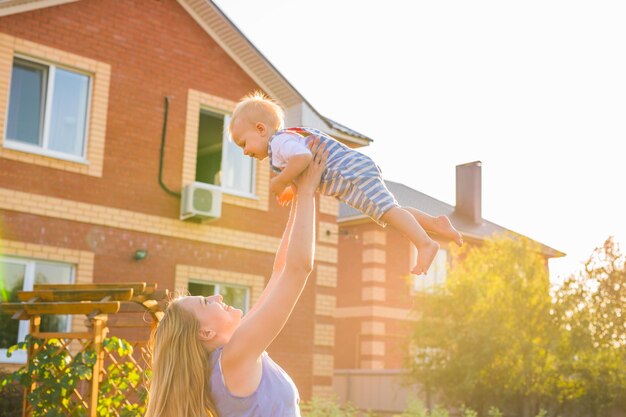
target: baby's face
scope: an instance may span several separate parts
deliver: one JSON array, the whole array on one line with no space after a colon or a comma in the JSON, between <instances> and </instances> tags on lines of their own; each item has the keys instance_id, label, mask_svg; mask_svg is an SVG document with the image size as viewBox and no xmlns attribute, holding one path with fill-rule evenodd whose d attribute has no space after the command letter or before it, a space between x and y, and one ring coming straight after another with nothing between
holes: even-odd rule
<instances>
[{"instance_id":1,"label":"baby's face","mask_svg":"<svg viewBox=\"0 0 626 417\"><path fill-rule=\"evenodd\" d=\"M264 160L268 155L268 150L269 132L263 123L259 122L254 124L242 119L237 119L231 129L231 135L234 142L237 146L243 149L244 154L251 157L260 160Z\"/></svg>"}]
</instances>

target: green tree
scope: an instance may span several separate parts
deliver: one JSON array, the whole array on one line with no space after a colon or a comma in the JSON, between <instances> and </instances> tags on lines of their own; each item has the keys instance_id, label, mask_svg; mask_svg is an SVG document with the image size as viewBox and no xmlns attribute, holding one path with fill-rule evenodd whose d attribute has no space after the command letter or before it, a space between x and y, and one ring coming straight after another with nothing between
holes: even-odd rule
<instances>
[{"instance_id":1,"label":"green tree","mask_svg":"<svg viewBox=\"0 0 626 417\"><path fill-rule=\"evenodd\" d=\"M518 236L500 236L487 240L480 246L465 246L453 254L453 267L448 272L446 284L433 292L419 295L416 304L420 319L415 323L411 344L414 355L409 360L412 376L430 391L442 395L445 402L451 405L465 404L484 415L492 405L518 416L536 415L541 408L549 409L558 387L557 361L553 352L558 339L557 327L551 315L550 285L546 260L541 254L539 246L528 239Z\"/></svg>"},{"instance_id":2,"label":"green tree","mask_svg":"<svg viewBox=\"0 0 626 417\"><path fill-rule=\"evenodd\" d=\"M571 402L585 415L599 416L606 415L611 407L626 406L626 279L625 256L621 254L619 247L612 238L608 238L602 246L596 249L586 263L583 271L568 278L555 292L555 302L554 315L561 329L560 358L559 366L562 377L562 399Z\"/></svg>"}]
</instances>

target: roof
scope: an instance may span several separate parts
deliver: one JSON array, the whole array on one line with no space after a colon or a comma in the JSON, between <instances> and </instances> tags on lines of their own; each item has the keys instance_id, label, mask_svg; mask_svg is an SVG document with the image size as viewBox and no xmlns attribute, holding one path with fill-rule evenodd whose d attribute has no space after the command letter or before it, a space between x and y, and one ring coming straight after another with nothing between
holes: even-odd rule
<instances>
[{"instance_id":1,"label":"roof","mask_svg":"<svg viewBox=\"0 0 626 417\"><path fill-rule=\"evenodd\" d=\"M510 233L517 235L521 234L484 219L482 223L476 224L466 217L460 215L455 211L455 207L402 184L390 181L385 181L386 185L395 197L400 205L414 207L433 216L446 215L454 225L456 229L466 237L471 239L482 240L495 234ZM338 220L340 224L355 221L369 221L369 217L363 214L359 211L342 203L340 205ZM539 242L543 254L549 257L562 257L566 254Z\"/></svg>"},{"instance_id":2,"label":"roof","mask_svg":"<svg viewBox=\"0 0 626 417\"><path fill-rule=\"evenodd\" d=\"M351 136L364 139L368 141L372 141L373 140L364 135L343 125L328 118L324 118L327 123L329 123L332 128L336 130L347 134Z\"/></svg>"},{"instance_id":3,"label":"roof","mask_svg":"<svg viewBox=\"0 0 626 417\"><path fill-rule=\"evenodd\" d=\"M268 94L279 102L283 107L288 108L301 105L305 111L311 113L314 117L307 118L310 126L325 131L331 135L357 146L367 145L373 140L366 136L356 132L319 114L316 110L289 82L218 7L215 3L209 0L176 0L190 15L241 68ZM0 0L0 17L74 2L81 0Z\"/></svg>"}]
</instances>

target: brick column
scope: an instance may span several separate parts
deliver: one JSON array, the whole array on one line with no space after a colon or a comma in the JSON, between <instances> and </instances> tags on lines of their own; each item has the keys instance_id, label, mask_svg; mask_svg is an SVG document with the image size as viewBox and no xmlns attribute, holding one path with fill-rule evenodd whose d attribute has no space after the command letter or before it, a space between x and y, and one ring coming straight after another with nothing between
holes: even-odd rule
<instances>
[{"instance_id":1,"label":"brick column","mask_svg":"<svg viewBox=\"0 0 626 417\"><path fill-rule=\"evenodd\" d=\"M372 305L386 301L387 296L385 287L386 275L385 263L386 259L385 245L386 241L386 233L382 230L371 230L363 233L362 269L361 282L362 280L361 300L363 304ZM358 365L361 369L384 369L385 345L384 337L385 333L385 323L371 319L362 319L360 329L358 350L359 354Z\"/></svg>"}]
</instances>

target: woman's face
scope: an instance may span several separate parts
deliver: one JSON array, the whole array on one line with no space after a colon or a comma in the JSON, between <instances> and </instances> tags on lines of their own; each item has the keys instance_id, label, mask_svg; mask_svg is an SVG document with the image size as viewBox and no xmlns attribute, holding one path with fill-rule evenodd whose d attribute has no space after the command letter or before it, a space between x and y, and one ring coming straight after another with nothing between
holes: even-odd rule
<instances>
[{"instance_id":1,"label":"woman's face","mask_svg":"<svg viewBox=\"0 0 626 417\"><path fill-rule=\"evenodd\" d=\"M202 331L209 331L215 332L215 337L228 341L240 323L243 314L242 310L227 305L223 303L223 297L219 295L205 297L203 296L189 296L185 297L179 301L185 309L191 311L198 320Z\"/></svg>"}]
</instances>

